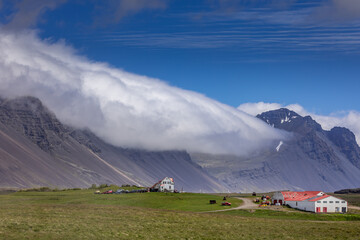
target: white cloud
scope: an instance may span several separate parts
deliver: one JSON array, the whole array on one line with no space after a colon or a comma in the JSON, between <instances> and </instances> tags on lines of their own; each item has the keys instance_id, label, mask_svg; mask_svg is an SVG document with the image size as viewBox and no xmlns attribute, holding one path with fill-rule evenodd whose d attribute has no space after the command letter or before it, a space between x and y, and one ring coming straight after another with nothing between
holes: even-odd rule
<instances>
[{"instance_id":1,"label":"white cloud","mask_svg":"<svg viewBox=\"0 0 360 240\"><path fill-rule=\"evenodd\" d=\"M185 149L191 151L218 153L245 154L263 147L276 139L283 138L284 133L270 127L259 120L232 107L220 103L197 93L170 86L159 80L126 72L109 66L104 63L93 62L83 57L76 55L75 51L61 42L53 44L39 39L34 32L6 33L0 31L0 94L6 97L30 95L40 98L62 121L76 127L87 127L107 141L117 146L132 147L138 147L155 150Z\"/></svg>"},{"instance_id":2,"label":"white cloud","mask_svg":"<svg viewBox=\"0 0 360 240\"><path fill-rule=\"evenodd\" d=\"M349 111L338 113L333 113L327 116L309 112L300 105L298 104L285 105L276 103L269 103L260 102L256 103L246 103L239 105L238 109L244 112L254 116L263 112L274 110L284 107L289 109L297 113L302 116L310 116L321 125L324 130L329 130L336 126L345 127L351 130L355 134L357 142L360 146L360 112L354 111Z\"/></svg>"},{"instance_id":3,"label":"white cloud","mask_svg":"<svg viewBox=\"0 0 360 240\"><path fill-rule=\"evenodd\" d=\"M324 129L329 130L335 126L345 127L349 129L355 134L357 142L360 146L360 112L354 111L343 112L339 117L338 114L333 114L329 116L318 115L314 114L310 114L315 120L321 124Z\"/></svg>"},{"instance_id":4,"label":"white cloud","mask_svg":"<svg viewBox=\"0 0 360 240\"><path fill-rule=\"evenodd\" d=\"M260 102L256 103L246 103L242 104L237 108L240 110L251 115L255 116L260 113L273 110L278 109L282 107L282 105L277 103L271 103Z\"/></svg>"}]
</instances>

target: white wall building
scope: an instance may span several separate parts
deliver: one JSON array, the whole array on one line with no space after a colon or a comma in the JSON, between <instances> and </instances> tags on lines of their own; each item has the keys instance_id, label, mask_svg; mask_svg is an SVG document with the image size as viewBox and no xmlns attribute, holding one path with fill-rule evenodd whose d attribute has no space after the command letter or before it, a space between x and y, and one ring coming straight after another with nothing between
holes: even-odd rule
<instances>
[{"instance_id":1,"label":"white wall building","mask_svg":"<svg viewBox=\"0 0 360 240\"><path fill-rule=\"evenodd\" d=\"M151 189L156 191L156 190L160 192L174 192L175 188L174 186L174 182L173 178L167 177L165 177L165 178L161 180L152 186Z\"/></svg>"},{"instance_id":2,"label":"white wall building","mask_svg":"<svg viewBox=\"0 0 360 240\"><path fill-rule=\"evenodd\" d=\"M312 191L296 192L286 191L284 192L277 192L273 195L272 202L274 204L279 203L282 205L288 205L293 208L296 208L301 210L314 212L318 213L322 212L326 213L327 212L338 212L347 213L347 201L326 194L326 193L319 191Z\"/></svg>"}]
</instances>

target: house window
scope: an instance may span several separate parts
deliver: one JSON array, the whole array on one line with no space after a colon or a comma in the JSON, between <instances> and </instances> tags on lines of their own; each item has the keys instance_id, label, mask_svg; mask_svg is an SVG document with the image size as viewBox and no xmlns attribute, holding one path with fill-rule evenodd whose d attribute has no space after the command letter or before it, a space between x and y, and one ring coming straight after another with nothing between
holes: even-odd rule
<instances>
[{"instance_id":1,"label":"house window","mask_svg":"<svg viewBox=\"0 0 360 240\"><path fill-rule=\"evenodd\" d=\"M169 189L171 189L171 186L169 186Z\"/></svg>"},{"instance_id":2,"label":"house window","mask_svg":"<svg viewBox=\"0 0 360 240\"><path fill-rule=\"evenodd\" d=\"M317 201L317 203L321 203L321 201Z\"/></svg>"},{"instance_id":3,"label":"house window","mask_svg":"<svg viewBox=\"0 0 360 240\"><path fill-rule=\"evenodd\" d=\"M333 203L333 201L329 201L329 203Z\"/></svg>"},{"instance_id":4,"label":"house window","mask_svg":"<svg viewBox=\"0 0 360 240\"><path fill-rule=\"evenodd\" d=\"M335 201L335 203L339 203L339 201Z\"/></svg>"},{"instance_id":5,"label":"house window","mask_svg":"<svg viewBox=\"0 0 360 240\"><path fill-rule=\"evenodd\" d=\"M345 203L345 201L342 201L342 203Z\"/></svg>"},{"instance_id":6,"label":"house window","mask_svg":"<svg viewBox=\"0 0 360 240\"><path fill-rule=\"evenodd\" d=\"M323 203L327 203L327 201L323 201Z\"/></svg>"}]
</instances>

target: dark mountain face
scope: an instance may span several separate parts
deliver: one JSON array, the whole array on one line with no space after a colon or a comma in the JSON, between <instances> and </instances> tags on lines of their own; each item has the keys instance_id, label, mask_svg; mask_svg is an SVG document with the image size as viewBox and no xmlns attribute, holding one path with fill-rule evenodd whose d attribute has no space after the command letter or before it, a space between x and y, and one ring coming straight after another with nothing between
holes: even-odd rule
<instances>
[{"instance_id":1,"label":"dark mountain face","mask_svg":"<svg viewBox=\"0 0 360 240\"><path fill-rule=\"evenodd\" d=\"M341 127L335 127L329 131L323 130L321 126L309 116L302 117L294 112L284 108L281 109L267 112L257 115L258 118L277 128L292 132L297 133L298 137L297 143L310 158L319 160L325 163L329 163L335 166L338 164L339 160L334 151L334 146L327 144L324 139L329 140L345 155L350 162L360 169L360 148L357 143L354 134L348 129Z\"/></svg>"},{"instance_id":2,"label":"dark mountain face","mask_svg":"<svg viewBox=\"0 0 360 240\"><path fill-rule=\"evenodd\" d=\"M27 97L23 98L20 98L10 101L3 100L0 104L0 121L5 125L14 129L28 138L36 144L43 150L47 152L54 150L55 146L61 144L69 131L66 127L59 122L53 114L49 112L47 108L43 106L39 99L32 97Z\"/></svg>"},{"instance_id":3,"label":"dark mountain face","mask_svg":"<svg viewBox=\"0 0 360 240\"><path fill-rule=\"evenodd\" d=\"M323 130L320 125L309 116L303 117L287 109L281 109L260 114L256 116L274 127L291 133L291 137L276 143L271 147L249 157L225 156L215 156L207 154L189 154L184 151L148 151L137 149L127 149L110 145L88 130L74 129L61 123L37 98L26 97L12 100L0 99L0 187L28 187L41 186L64 187L87 187L94 183L131 184L149 186L165 176L174 177L178 189L182 188L186 191L223 192L228 190L235 191L268 191L281 189L314 190L332 191L338 189L358 187L360 180L360 149L356 142L354 134L346 128L335 127L330 131Z\"/></svg>"},{"instance_id":4,"label":"dark mountain face","mask_svg":"<svg viewBox=\"0 0 360 240\"><path fill-rule=\"evenodd\" d=\"M331 131L327 132L328 137L340 150L354 165L355 166L360 169L360 148L357 143L356 140L355 136L349 129L341 127L334 127Z\"/></svg>"},{"instance_id":5,"label":"dark mountain face","mask_svg":"<svg viewBox=\"0 0 360 240\"><path fill-rule=\"evenodd\" d=\"M295 132L302 135L317 131L322 131L321 125L314 121L310 116L302 117L293 111L289 110L285 108L281 108L281 109L273 111L265 112L256 116L258 118L262 120L272 126L276 128L285 130L289 132Z\"/></svg>"},{"instance_id":6,"label":"dark mountain face","mask_svg":"<svg viewBox=\"0 0 360 240\"><path fill-rule=\"evenodd\" d=\"M351 175L352 171L346 170L355 167L359 170L360 156L360 149L356 141L354 134L349 130L345 128L336 127L329 131L323 130L321 126L309 116L302 117L294 112L287 109L280 109L263 113L257 116L260 119L275 127L294 133L291 146L288 147L292 148L299 147L302 153L315 165L320 164L319 175L325 182L334 177L336 175L330 175L324 174L324 169L328 169L332 170L336 173L348 178L347 174ZM288 158L295 158L289 155ZM337 181L342 181L340 177ZM300 161L305 159L299 159Z\"/></svg>"},{"instance_id":7,"label":"dark mountain face","mask_svg":"<svg viewBox=\"0 0 360 240\"><path fill-rule=\"evenodd\" d=\"M191 158L220 180L226 183L231 187L233 191L270 191L282 189L303 190L314 190L333 191L338 189L358 187L360 181L359 156L359 147L356 142L354 134L347 129L335 127L330 131L323 130L321 126L309 116L303 117L292 111L283 108L277 110L266 112L258 115L257 117L273 127L284 130L290 133L291 137L276 143L271 148L265 149L261 152L255 155L246 157L226 156L216 156L201 154L192 154Z\"/></svg>"},{"instance_id":8,"label":"dark mountain face","mask_svg":"<svg viewBox=\"0 0 360 240\"><path fill-rule=\"evenodd\" d=\"M256 116L258 118L266 122L270 125L280 129L295 133L295 137L296 143L309 158L313 159L325 164L330 164L333 168L338 168L339 159L336 155L331 145L327 144L326 141L327 131L324 131L320 125L309 116L303 117L294 112L284 108L280 108L282 109L266 112Z\"/></svg>"},{"instance_id":9,"label":"dark mountain face","mask_svg":"<svg viewBox=\"0 0 360 240\"><path fill-rule=\"evenodd\" d=\"M88 130L74 129L63 124L37 99L32 97L25 97L12 100L0 99L0 187L27 187L40 186L73 187L88 187L92 184L108 183L113 184L131 184L146 186L150 186L165 176L174 177L176 188L188 191L199 191L214 192L227 190L220 183L206 173L200 166L193 162L188 154L183 151L165 151L161 152L122 148L113 146L103 141Z\"/></svg>"}]
</instances>

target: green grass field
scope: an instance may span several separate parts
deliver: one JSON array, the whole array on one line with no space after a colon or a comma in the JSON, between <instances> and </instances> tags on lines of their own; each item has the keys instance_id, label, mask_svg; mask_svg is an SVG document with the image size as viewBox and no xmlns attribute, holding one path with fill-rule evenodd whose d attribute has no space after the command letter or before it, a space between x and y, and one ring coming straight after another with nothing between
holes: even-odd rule
<instances>
[{"instance_id":1,"label":"green grass field","mask_svg":"<svg viewBox=\"0 0 360 240\"><path fill-rule=\"evenodd\" d=\"M19 192L12 194L0 196L0 201L2 205L11 205L15 204L20 205L37 205L46 204L81 205L85 204L104 205L130 207L136 207L184 211L192 211L197 212L208 211L231 208L240 205L242 201L234 198L231 199L232 206L221 206L222 198L221 196L217 196L205 194L183 193L140 193L118 194L93 194L94 190L67 190L69 191L45 192ZM209 204L209 199L217 201L217 204Z\"/></svg>"},{"instance_id":2,"label":"green grass field","mask_svg":"<svg viewBox=\"0 0 360 240\"><path fill-rule=\"evenodd\" d=\"M0 195L0 239L359 239L360 231L360 222L356 214L354 219L349 218L355 214L343 215L343 219L329 215L321 215L299 212L277 212L270 210L236 210L227 212L203 213L210 210L223 209L220 205L209 205L209 199L216 199L219 204L222 200L222 196L187 193L175 194L167 193L139 193L114 195L99 195L93 194L93 190L70 190L54 192L20 192ZM227 200L237 206L242 201L231 198Z\"/></svg>"},{"instance_id":3,"label":"green grass field","mask_svg":"<svg viewBox=\"0 0 360 240\"><path fill-rule=\"evenodd\" d=\"M266 218L272 219L295 220L301 220L322 221L360 221L360 214L356 214L352 213L348 214L316 214L308 212L304 212L295 210L291 211L278 211L263 209L258 209L254 210L237 210L220 213L223 214L237 216L249 217Z\"/></svg>"},{"instance_id":4,"label":"green grass field","mask_svg":"<svg viewBox=\"0 0 360 240\"><path fill-rule=\"evenodd\" d=\"M335 196L339 198L341 198L347 201L348 201L348 203L355 206L359 206L360 208L360 194L332 194Z\"/></svg>"}]
</instances>

